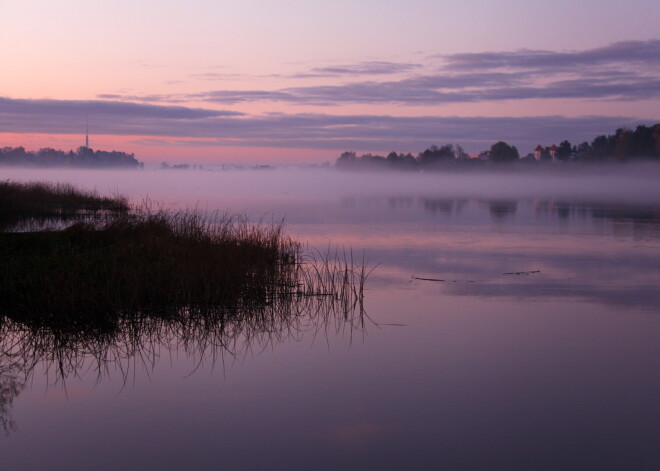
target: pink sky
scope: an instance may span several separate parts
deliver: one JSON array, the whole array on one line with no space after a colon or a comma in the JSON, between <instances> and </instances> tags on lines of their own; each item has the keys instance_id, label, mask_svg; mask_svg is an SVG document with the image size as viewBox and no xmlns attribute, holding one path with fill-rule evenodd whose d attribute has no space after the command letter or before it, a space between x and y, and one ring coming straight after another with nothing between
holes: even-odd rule
<instances>
[{"instance_id":1,"label":"pink sky","mask_svg":"<svg viewBox=\"0 0 660 471\"><path fill-rule=\"evenodd\" d=\"M143 161L204 162L319 162L333 159L344 150L363 152L418 152L433 144L458 143L474 154L503 138L525 153L538 143L548 144L569 138L574 144L621 127L660 122L660 45L656 19L660 13L657 1L637 0L624 3L600 0L543 2L512 0L490 2L366 0L362 2L245 1L235 5L208 1L89 2L80 0L0 2L0 59L4 67L0 79L0 146L75 148L84 142L85 116L89 117L92 148L133 152Z\"/></svg>"}]
</instances>

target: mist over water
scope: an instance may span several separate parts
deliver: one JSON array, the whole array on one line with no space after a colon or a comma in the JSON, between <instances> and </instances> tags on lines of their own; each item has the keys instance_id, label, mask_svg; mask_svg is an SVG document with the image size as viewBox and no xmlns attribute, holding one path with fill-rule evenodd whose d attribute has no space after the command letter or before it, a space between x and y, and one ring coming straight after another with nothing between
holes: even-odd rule
<instances>
[{"instance_id":1,"label":"mist over water","mask_svg":"<svg viewBox=\"0 0 660 471\"><path fill-rule=\"evenodd\" d=\"M462 197L492 199L555 198L571 200L654 202L660 201L660 164L642 163L638 164L577 166L526 170L506 167L488 172L444 172L414 173L390 171L360 172L337 171L333 169L299 169L287 167L262 169L222 170L211 168L204 170L80 170L3 168L2 178L20 181L68 181L82 186L95 188L102 193L125 193L136 201L147 197L170 204L215 203L219 196L234 199L227 202L262 201L264 194L282 201L296 198L313 200L349 196L429 196L458 198ZM238 211L242 208L229 208Z\"/></svg>"},{"instance_id":2,"label":"mist over water","mask_svg":"<svg viewBox=\"0 0 660 471\"><path fill-rule=\"evenodd\" d=\"M83 171L3 169L2 178L21 181L65 181L103 193L124 193L137 205L147 198L168 208L245 214L252 222L285 222L285 231L312 249L346 247L376 269L367 281L365 295L366 323L358 329L341 322L331 328L299 317L292 328L272 329L262 344L237 336L237 348L218 356L169 331L168 336L149 338L147 357L126 357L130 380L126 381L125 370L111 362L99 379L98 360L89 352L74 357L86 368L69 371L66 382L57 380L43 363L14 397L10 416L19 430L0 440L0 452L8 466L36 468L46 462L65 468L77 456L79 469L181 469L194 463L195 469L217 469L220 458L227 469L265 469L277 462L291 463L289 469L427 469L434 462L448 469L656 469L660 464L660 410L657 405L660 389L660 257L660 166L650 165L550 169L546 172L511 172L414 174L387 172L349 173L326 169ZM159 446L143 447L145 435ZM252 450L256 442L262 451L257 457Z\"/></svg>"}]
</instances>

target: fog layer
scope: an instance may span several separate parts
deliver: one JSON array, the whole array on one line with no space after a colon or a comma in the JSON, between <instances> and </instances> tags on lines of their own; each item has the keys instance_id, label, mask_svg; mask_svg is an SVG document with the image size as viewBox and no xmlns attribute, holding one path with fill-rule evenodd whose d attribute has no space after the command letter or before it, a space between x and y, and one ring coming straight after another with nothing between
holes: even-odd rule
<instances>
[{"instance_id":1,"label":"fog layer","mask_svg":"<svg viewBox=\"0 0 660 471\"><path fill-rule=\"evenodd\" d=\"M308 170L285 168L258 170L183 170L179 171L147 170L116 171L4 168L1 173L2 178L19 181L67 181L86 188L93 188L102 193L124 193L136 202L149 198L169 205L184 206L194 205L212 209L249 210L255 205L265 210L276 209L278 201L303 204L311 200L348 197L430 197L500 199L547 198L548 199L660 203L660 165L654 164L605 167L562 168L547 172L524 173L503 171L490 173L443 173L413 174L393 172L342 172L331 169ZM280 211L274 210L274 216L281 216Z\"/></svg>"}]
</instances>

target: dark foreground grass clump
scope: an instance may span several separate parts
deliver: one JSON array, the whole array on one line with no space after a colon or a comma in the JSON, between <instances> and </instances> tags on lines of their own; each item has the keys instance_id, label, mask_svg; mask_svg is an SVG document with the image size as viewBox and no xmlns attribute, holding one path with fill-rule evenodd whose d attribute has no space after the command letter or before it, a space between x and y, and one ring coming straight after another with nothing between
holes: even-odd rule
<instances>
[{"instance_id":1,"label":"dark foreground grass clump","mask_svg":"<svg viewBox=\"0 0 660 471\"><path fill-rule=\"evenodd\" d=\"M37 182L21 183L8 181L0 182L0 211L4 213L11 213L30 212L34 213L47 212L59 213L69 211L127 211L129 207L127 199L122 196L108 197L100 195L94 191L85 190L67 183L59 183Z\"/></svg>"},{"instance_id":2,"label":"dark foreground grass clump","mask_svg":"<svg viewBox=\"0 0 660 471\"><path fill-rule=\"evenodd\" d=\"M101 212L109 212L120 213L129 211L128 200L124 196L104 197L93 191L85 190L66 183L53 183L39 182L21 183L9 181L0 182L0 228L5 228L26 219L42 220L48 218L70 218L74 216L86 215Z\"/></svg>"},{"instance_id":3,"label":"dark foreground grass clump","mask_svg":"<svg viewBox=\"0 0 660 471\"><path fill-rule=\"evenodd\" d=\"M364 282L367 276L365 267L354 265L351 255L311 257L303 256L300 244L283 234L280 226L250 225L242 218L225 215L207 218L193 211L180 212L154 211L148 207L127 211L128 205L124 198L107 199L66 185L28 184L23 185L6 183L1 188L8 193L22 194L27 200L14 203L10 207L32 208L59 200L58 207L69 211L90 210L83 219L65 222L54 229L25 232L0 232L0 321L4 318L37 328L71 329L83 332L114 331L118 323L148 318L209 320L222 323L229 320L246 319L270 309L280 313L299 312L304 299L320 298L347 312L361 304Z\"/></svg>"},{"instance_id":4,"label":"dark foreground grass clump","mask_svg":"<svg viewBox=\"0 0 660 471\"><path fill-rule=\"evenodd\" d=\"M249 225L243 218L226 216L206 218L192 211L175 213L144 208L130 211L121 198L100 204L103 199L68 187L30 184L28 190L18 189L18 193L33 195L31 202L23 201L13 205L21 215L72 190L71 202L57 206L74 212L82 209L90 211L82 220L66 221L57 229L22 232L0 232L0 424L7 433L16 427L8 413L12 402L38 365L54 373L56 383L91 367L96 370L100 378L114 370L120 371L125 382L138 361L147 367L154 367L162 350L191 354L199 363L223 358L225 354L240 356L310 332L315 336L335 331L352 333L364 328L363 289L368 273L364 263L354 263L350 251L305 255L300 244L283 234L280 226ZM36 197L44 189L48 195Z\"/></svg>"},{"instance_id":5,"label":"dark foreground grass clump","mask_svg":"<svg viewBox=\"0 0 660 471\"><path fill-rule=\"evenodd\" d=\"M4 313L41 318L55 316L78 317L82 320L97 319L123 311L167 311L179 306L194 306L200 308L215 306L227 307L254 302L266 302L273 283L285 284L291 281L292 269L298 256L298 245L282 234L279 227L256 227L232 218L208 221L191 212L174 214L158 211L106 218L103 222L78 222L63 230L0 234L0 258L3 262L0 274L0 307Z\"/></svg>"}]
</instances>

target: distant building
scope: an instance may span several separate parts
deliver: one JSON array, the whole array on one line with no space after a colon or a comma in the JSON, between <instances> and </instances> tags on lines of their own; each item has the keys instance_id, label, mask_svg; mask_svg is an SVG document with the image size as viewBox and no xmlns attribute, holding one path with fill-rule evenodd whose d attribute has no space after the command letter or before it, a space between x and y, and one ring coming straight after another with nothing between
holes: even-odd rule
<instances>
[{"instance_id":1,"label":"distant building","mask_svg":"<svg viewBox=\"0 0 660 471\"><path fill-rule=\"evenodd\" d=\"M540 161L541 159L541 155L543 151L543 147L539 144L534 150L534 158L536 161Z\"/></svg>"},{"instance_id":2,"label":"distant building","mask_svg":"<svg viewBox=\"0 0 660 471\"><path fill-rule=\"evenodd\" d=\"M544 156L547 160L548 156L553 162L557 161L556 155L558 148L555 144L549 147L543 147L539 144L534 150L533 154L535 161L540 161Z\"/></svg>"}]
</instances>

